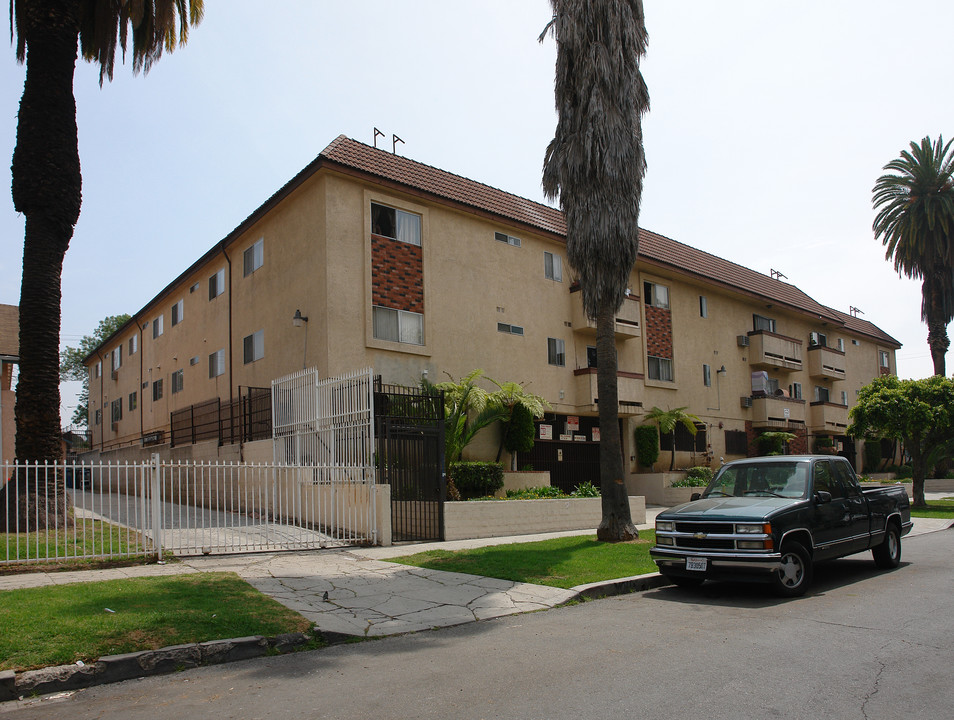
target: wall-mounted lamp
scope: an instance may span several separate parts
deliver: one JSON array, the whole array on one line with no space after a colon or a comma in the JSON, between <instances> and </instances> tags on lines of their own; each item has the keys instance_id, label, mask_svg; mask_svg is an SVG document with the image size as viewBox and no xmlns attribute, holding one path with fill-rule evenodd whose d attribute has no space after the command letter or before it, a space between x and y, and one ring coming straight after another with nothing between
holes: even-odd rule
<instances>
[{"instance_id":1,"label":"wall-mounted lamp","mask_svg":"<svg viewBox=\"0 0 954 720\"><path fill-rule=\"evenodd\" d=\"M300 309L296 309L295 313L292 319L294 327L301 327L303 323L308 323L308 317L301 314Z\"/></svg>"},{"instance_id":2,"label":"wall-mounted lamp","mask_svg":"<svg viewBox=\"0 0 954 720\"><path fill-rule=\"evenodd\" d=\"M727 371L726 372L726 368L723 364L720 369L717 372L718 374L725 375Z\"/></svg>"}]
</instances>

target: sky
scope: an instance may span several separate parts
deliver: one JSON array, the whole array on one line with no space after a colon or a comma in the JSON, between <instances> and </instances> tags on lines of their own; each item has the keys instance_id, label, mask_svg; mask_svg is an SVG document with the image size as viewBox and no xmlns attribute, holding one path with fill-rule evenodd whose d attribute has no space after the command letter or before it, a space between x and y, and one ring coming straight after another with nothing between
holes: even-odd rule
<instances>
[{"instance_id":1,"label":"sky","mask_svg":"<svg viewBox=\"0 0 954 720\"><path fill-rule=\"evenodd\" d=\"M375 127L386 134L377 144L390 150L392 134L402 155L542 203L541 161L556 124L553 96L555 41L537 39L552 14L547 0L483 0L478 4L437 0L274 0L206 0L205 20L190 32L188 45L164 56L147 75L133 75L130 63L117 64L114 80L100 88L97 68L79 60L74 81L83 181L83 206L63 268L61 343L74 346L107 315L136 312L341 134L371 144ZM884 165L922 137L954 136L954 98L948 78L953 57L945 34L954 24L954 4L949 0L806 0L798 4L758 0L645 0L649 47L642 66L652 105L642 124L648 166L641 206L640 226L764 273L776 270L817 301L847 313L851 306L903 344L897 360L900 377L924 377L932 373L917 281L898 277L872 232L871 190ZM24 224L7 191L0 193L0 303L18 304ZM0 63L0 157L12 157L24 71L10 45ZM77 383L64 386L63 422L71 416Z\"/></svg>"}]
</instances>

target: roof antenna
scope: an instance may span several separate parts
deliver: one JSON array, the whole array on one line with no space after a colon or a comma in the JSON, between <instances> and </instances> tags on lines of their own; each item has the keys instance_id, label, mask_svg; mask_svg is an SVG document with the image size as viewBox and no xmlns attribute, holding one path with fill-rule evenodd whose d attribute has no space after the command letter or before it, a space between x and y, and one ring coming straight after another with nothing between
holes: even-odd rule
<instances>
[{"instance_id":1,"label":"roof antenna","mask_svg":"<svg viewBox=\"0 0 954 720\"><path fill-rule=\"evenodd\" d=\"M405 142L394 133L392 136L392 153L396 155L396 144L399 142L403 144Z\"/></svg>"},{"instance_id":2,"label":"roof antenna","mask_svg":"<svg viewBox=\"0 0 954 720\"><path fill-rule=\"evenodd\" d=\"M859 313L864 315L864 312L858 308L854 306L850 306L849 311L850 315L857 318Z\"/></svg>"},{"instance_id":3,"label":"roof antenna","mask_svg":"<svg viewBox=\"0 0 954 720\"><path fill-rule=\"evenodd\" d=\"M374 130L373 145L375 149L377 148L376 143L377 137L379 136L384 137L386 133L384 133L377 128L375 127L372 129Z\"/></svg>"},{"instance_id":4,"label":"roof antenna","mask_svg":"<svg viewBox=\"0 0 954 720\"><path fill-rule=\"evenodd\" d=\"M783 274L779 271L774 269L770 269L770 274L772 278L780 280L784 278L784 279L788 279L786 275Z\"/></svg>"}]
</instances>

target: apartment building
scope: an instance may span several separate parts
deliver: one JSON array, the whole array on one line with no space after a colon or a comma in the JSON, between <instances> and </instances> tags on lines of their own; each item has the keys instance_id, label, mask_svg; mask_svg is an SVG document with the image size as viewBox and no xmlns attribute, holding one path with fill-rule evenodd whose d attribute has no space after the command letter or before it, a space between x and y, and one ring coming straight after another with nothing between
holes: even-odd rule
<instances>
[{"instance_id":1,"label":"apartment building","mask_svg":"<svg viewBox=\"0 0 954 720\"><path fill-rule=\"evenodd\" d=\"M85 360L90 372L90 424L93 447L104 454L137 447L160 450L170 444L171 417L185 410L232 402L297 369L315 366L323 378L370 365L388 383L417 385L423 376L434 382L481 368L494 379L518 381L551 403L532 456L519 460L574 476L591 470L598 457L595 324L586 318L572 271L565 261L565 224L560 211L341 136L304 169L166 287ZM849 409L859 389L877 375L896 372L895 353L901 344L873 324L821 304L792 285L649 231L640 231L640 255L616 323L619 373L619 406L627 467L637 473L632 433L650 407L686 407L702 421L697 436L676 436L677 465L747 455L760 431L784 429L799 435L795 449L808 450L817 437L833 438L836 448L854 460L856 444L845 437Z\"/></svg>"}]
</instances>

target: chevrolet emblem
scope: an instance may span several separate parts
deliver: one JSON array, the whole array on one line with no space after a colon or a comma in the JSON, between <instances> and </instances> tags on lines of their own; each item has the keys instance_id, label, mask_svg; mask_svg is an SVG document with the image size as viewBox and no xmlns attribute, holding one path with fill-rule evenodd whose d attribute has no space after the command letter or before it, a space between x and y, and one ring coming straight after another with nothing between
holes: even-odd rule
<instances>
[{"instance_id":1,"label":"chevrolet emblem","mask_svg":"<svg viewBox=\"0 0 954 720\"><path fill-rule=\"evenodd\" d=\"M693 537L698 540L702 540L706 538L707 534L703 532L698 532L694 533Z\"/></svg>"}]
</instances>

